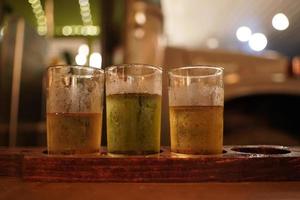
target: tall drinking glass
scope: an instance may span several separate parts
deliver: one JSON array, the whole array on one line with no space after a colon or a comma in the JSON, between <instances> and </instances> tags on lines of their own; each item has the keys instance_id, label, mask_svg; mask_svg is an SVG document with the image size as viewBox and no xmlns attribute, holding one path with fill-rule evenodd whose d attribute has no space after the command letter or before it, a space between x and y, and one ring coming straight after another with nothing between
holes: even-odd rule
<instances>
[{"instance_id":1,"label":"tall drinking glass","mask_svg":"<svg viewBox=\"0 0 300 200\"><path fill-rule=\"evenodd\" d=\"M103 70L84 66L53 66L48 68L47 73L47 132L48 154L72 154L95 153L99 152L100 148L101 140L102 114L103 106L104 74Z\"/></svg>"},{"instance_id":2,"label":"tall drinking glass","mask_svg":"<svg viewBox=\"0 0 300 200\"><path fill-rule=\"evenodd\" d=\"M187 67L175 68L169 72L169 105L170 121L171 151L176 153L191 154L218 154L222 153L223 141L223 110L224 100L223 77L223 69L221 68L204 66L193 66Z\"/></svg>"},{"instance_id":3,"label":"tall drinking glass","mask_svg":"<svg viewBox=\"0 0 300 200\"><path fill-rule=\"evenodd\" d=\"M106 69L106 91L107 125L107 141L108 153L113 154L140 155L158 153L160 149L161 109L162 79L162 70L158 67L139 64L130 64L126 65L112 66Z\"/></svg>"}]
</instances>

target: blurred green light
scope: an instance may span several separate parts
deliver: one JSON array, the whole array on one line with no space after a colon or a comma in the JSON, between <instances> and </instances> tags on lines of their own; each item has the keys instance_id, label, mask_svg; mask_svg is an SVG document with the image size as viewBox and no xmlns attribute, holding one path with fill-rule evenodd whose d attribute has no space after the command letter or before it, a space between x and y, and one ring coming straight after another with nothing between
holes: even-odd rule
<instances>
[{"instance_id":1,"label":"blurred green light","mask_svg":"<svg viewBox=\"0 0 300 200\"><path fill-rule=\"evenodd\" d=\"M40 1L35 2L37 3L31 4L31 6L33 9L37 8L41 8L41 4Z\"/></svg>"},{"instance_id":2,"label":"blurred green light","mask_svg":"<svg viewBox=\"0 0 300 200\"><path fill-rule=\"evenodd\" d=\"M57 28L56 31L57 35L72 36L81 36L79 35L86 36L96 36L100 33L100 29L99 26L87 25L69 25L67 26L63 26L61 29Z\"/></svg>"},{"instance_id":3,"label":"blurred green light","mask_svg":"<svg viewBox=\"0 0 300 200\"><path fill-rule=\"evenodd\" d=\"M72 27L70 26L64 26L62 30L63 35L68 36L72 34Z\"/></svg>"},{"instance_id":4,"label":"blurred green light","mask_svg":"<svg viewBox=\"0 0 300 200\"><path fill-rule=\"evenodd\" d=\"M47 27L45 26L38 26L38 29L37 30L39 35L46 35L47 31Z\"/></svg>"},{"instance_id":5,"label":"blurred green light","mask_svg":"<svg viewBox=\"0 0 300 200\"><path fill-rule=\"evenodd\" d=\"M38 0L29 0L27 1L31 4L35 4Z\"/></svg>"}]
</instances>

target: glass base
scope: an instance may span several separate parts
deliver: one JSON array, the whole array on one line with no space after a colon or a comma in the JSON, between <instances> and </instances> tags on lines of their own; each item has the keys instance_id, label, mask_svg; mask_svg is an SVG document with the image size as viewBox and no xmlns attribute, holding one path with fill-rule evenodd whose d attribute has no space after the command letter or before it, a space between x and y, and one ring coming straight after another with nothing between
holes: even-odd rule
<instances>
[{"instance_id":1,"label":"glass base","mask_svg":"<svg viewBox=\"0 0 300 200\"><path fill-rule=\"evenodd\" d=\"M97 155L99 154L100 156L100 149L96 149L98 150L60 150L56 151L50 150L52 151L48 150L47 153L47 154L52 155Z\"/></svg>"},{"instance_id":2,"label":"glass base","mask_svg":"<svg viewBox=\"0 0 300 200\"><path fill-rule=\"evenodd\" d=\"M171 154L177 157L188 157L203 156L207 156L222 155L223 153L223 151L219 152L215 152L201 151L202 152L196 151L177 151L171 150Z\"/></svg>"},{"instance_id":3,"label":"glass base","mask_svg":"<svg viewBox=\"0 0 300 200\"><path fill-rule=\"evenodd\" d=\"M149 156L157 155L161 152L159 151L119 151L109 152L109 150L107 154L112 157L120 157L137 156L144 156L148 157Z\"/></svg>"}]
</instances>

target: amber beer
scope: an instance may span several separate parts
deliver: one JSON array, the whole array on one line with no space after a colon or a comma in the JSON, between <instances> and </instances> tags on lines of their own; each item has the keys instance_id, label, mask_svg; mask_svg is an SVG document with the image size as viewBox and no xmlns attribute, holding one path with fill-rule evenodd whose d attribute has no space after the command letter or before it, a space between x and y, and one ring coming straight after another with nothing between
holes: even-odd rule
<instances>
[{"instance_id":1,"label":"amber beer","mask_svg":"<svg viewBox=\"0 0 300 200\"><path fill-rule=\"evenodd\" d=\"M223 139L223 106L171 106L170 109L171 141L171 148L172 152L178 153L191 154L218 154L222 153Z\"/></svg>"},{"instance_id":2,"label":"amber beer","mask_svg":"<svg viewBox=\"0 0 300 200\"><path fill-rule=\"evenodd\" d=\"M99 152L101 141L102 113L47 113L47 130L48 134L47 136L48 146L48 150L50 154L74 154L91 153L95 153Z\"/></svg>"}]
</instances>

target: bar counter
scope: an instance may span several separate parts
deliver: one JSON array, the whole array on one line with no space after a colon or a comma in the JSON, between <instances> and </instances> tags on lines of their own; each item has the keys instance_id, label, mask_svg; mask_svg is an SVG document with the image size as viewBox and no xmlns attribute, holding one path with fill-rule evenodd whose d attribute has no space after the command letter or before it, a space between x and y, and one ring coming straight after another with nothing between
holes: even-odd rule
<instances>
[{"instance_id":1,"label":"bar counter","mask_svg":"<svg viewBox=\"0 0 300 200\"><path fill-rule=\"evenodd\" d=\"M179 200L186 199L196 200L203 199L208 199L212 200L219 199L242 200L262 199L267 200L300 200L300 182L253 182L231 183L146 183L56 183L34 182L25 182L17 178L6 178L2 177L0 180L0 200L13 200L18 199L27 200L37 200L70 199L74 200L85 199L117 199L130 200L165 199Z\"/></svg>"}]
</instances>

